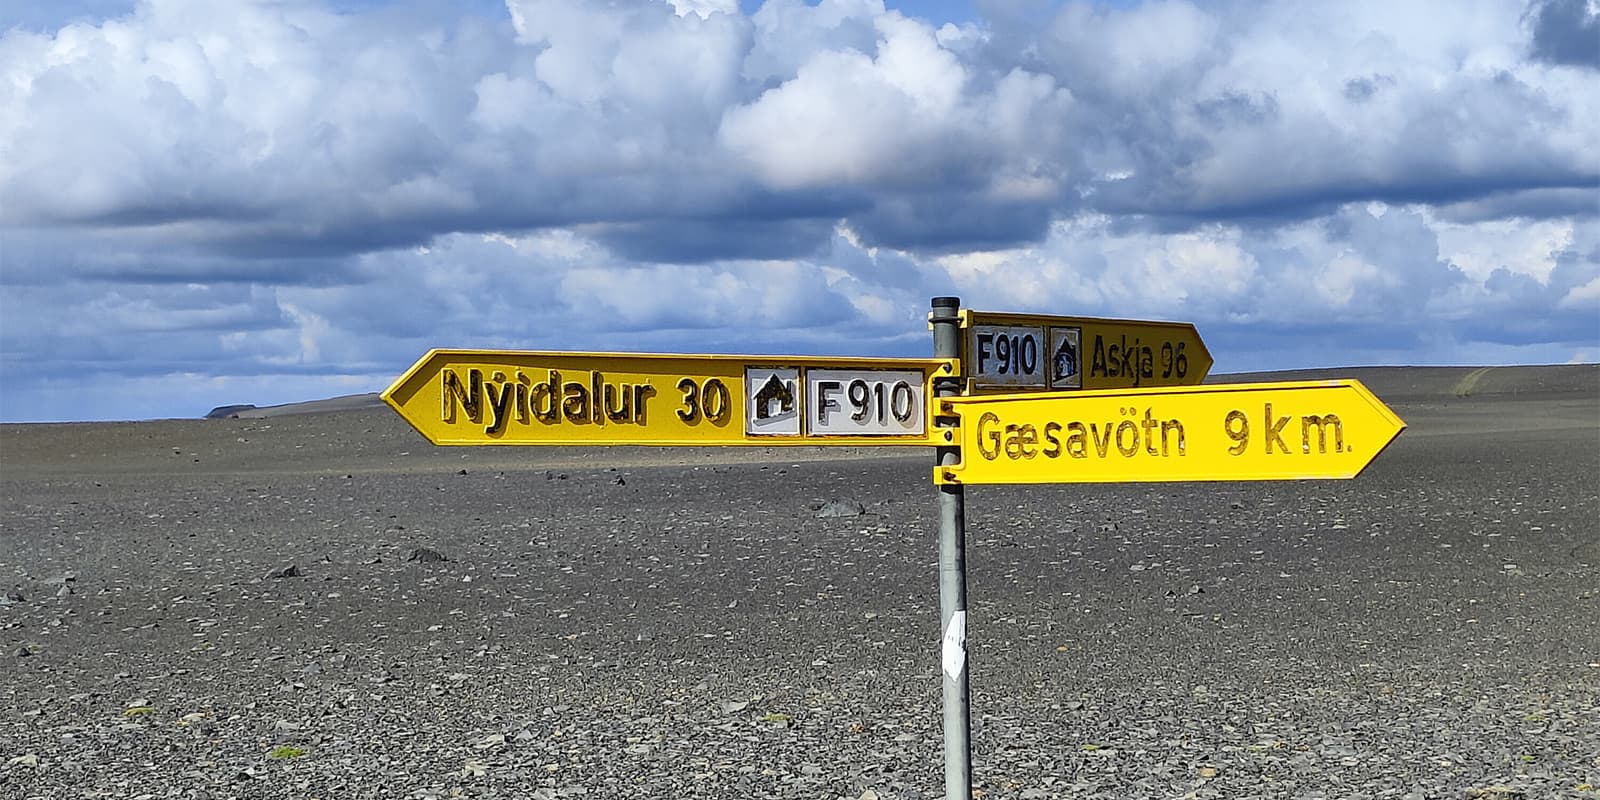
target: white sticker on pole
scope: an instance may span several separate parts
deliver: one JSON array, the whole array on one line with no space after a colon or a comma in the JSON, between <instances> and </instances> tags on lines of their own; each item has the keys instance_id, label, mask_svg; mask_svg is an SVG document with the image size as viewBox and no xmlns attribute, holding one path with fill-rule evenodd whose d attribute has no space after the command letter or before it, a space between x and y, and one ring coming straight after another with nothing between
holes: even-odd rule
<instances>
[{"instance_id":1,"label":"white sticker on pole","mask_svg":"<svg viewBox=\"0 0 1600 800\"><path fill-rule=\"evenodd\" d=\"M954 611L942 638L942 660L944 673L953 679L959 678L965 666L966 658L965 641L966 615L965 611Z\"/></svg>"}]
</instances>

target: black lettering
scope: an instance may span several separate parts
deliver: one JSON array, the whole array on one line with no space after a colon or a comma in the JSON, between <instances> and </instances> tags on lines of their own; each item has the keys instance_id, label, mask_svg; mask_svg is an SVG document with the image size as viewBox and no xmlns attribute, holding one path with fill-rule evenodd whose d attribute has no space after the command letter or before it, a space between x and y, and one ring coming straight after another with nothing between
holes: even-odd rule
<instances>
[{"instance_id":1,"label":"black lettering","mask_svg":"<svg viewBox=\"0 0 1600 800\"><path fill-rule=\"evenodd\" d=\"M1000 420L998 416L992 412L985 412L979 417L977 431L977 448L981 456L987 460L992 461L997 459L1001 451L1001 435L997 430L993 430L993 426L997 426Z\"/></svg>"},{"instance_id":2,"label":"black lettering","mask_svg":"<svg viewBox=\"0 0 1600 800\"><path fill-rule=\"evenodd\" d=\"M482 372L477 369L469 369L467 373L467 385L463 387L458 373L454 370L446 369L442 373L441 383L442 405L442 422L455 423L456 409L458 405L473 424L481 423L482 409Z\"/></svg>"},{"instance_id":3,"label":"black lettering","mask_svg":"<svg viewBox=\"0 0 1600 800\"><path fill-rule=\"evenodd\" d=\"M646 400L655 394L655 388L648 384L637 384L633 388L634 421L640 425L646 424Z\"/></svg>"},{"instance_id":4,"label":"black lettering","mask_svg":"<svg viewBox=\"0 0 1600 800\"><path fill-rule=\"evenodd\" d=\"M1334 453L1344 453L1342 422L1336 414L1320 415L1307 415L1302 418L1302 452L1310 453L1310 443L1311 431L1314 427L1317 433L1318 453L1327 453L1327 429L1331 426L1334 436Z\"/></svg>"},{"instance_id":5,"label":"black lettering","mask_svg":"<svg viewBox=\"0 0 1600 800\"><path fill-rule=\"evenodd\" d=\"M1066 442L1066 448L1069 455L1074 458L1080 459L1087 458L1088 449L1088 433L1083 423L1074 420L1067 425L1068 434Z\"/></svg>"},{"instance_id":6,"label":"black lettering","mask_svg":"<svg viewBox=\"0 0 1600 800\"><path fill-rule=\"evenodd\" d=\"M840 404L833 396L841 390L842 386L841 382L834 380L825 380L817 382L817 419L820 424L827 425L829 411L841 410Z\"/></svg>"},{"instance_id":7,"label":"black lettering","mask_svg":"<svg viewBox=\"0 0 1600 800\"><path fill-rule=\"evenodd\" d=\"M1289 452L1281 437L1282 430L1291 418L1287 415L1275 421L1272 409L1272 403L1265 403L1264 414L1267 427L1264 443L1267 454L1272 454L1274 442L1285 453Z\"/></svg>"},{"instance_id":8,"label":"black lettering","mask_svg":"<svg viewBox=\"0 0 1600 800\"><path fill-rule=\"evenodd\" d=\"M1096 333L1094 344L1089 375L1093 376L1108 377L1107 355L1103 338Z\"/></svg>"},{"instance_id":9,"label":"black lettering","mask_svg":"<svg viewBox=\"0 0 1600 800\"><path fill-rule=\"evenodd\" d=\"M1091 436L1094 442L1097 453L1100 458L1105 458L1109 451L1112 440L1114 423L1108 422L1105 427L1104 432L1104 437L1101 436L1098 426L1093 423L1089 424Z\"/></svg>"},{"instance_id":10,"label":"black lettering","mask_svg":"<svg viewBox=\"0 0 1600 800\"><path fill-rule=\"evenodd\" d=\"M1056 458L1061 454L1062 444L1056 435L1062 430L1062 426L1056 422L1052 421L1045 424L1043 434L1046 445L1041 454L1048 458Z\"/></svg>"},{"instance_id":11,"label":"black lettering","mask_svg":"<svg viewBox=\"0 0 1600 800\"><path fill-rule=\"evenodd\" d=\"M867 420L870 413L871 388L865 380L855 379L848 384L846 393L852 406L855 410L851 415L851 419L859 423Z\"/></svg>"},{"instance_id":12,"label":"black lettering","mask_svg":"<svg viewBox=\"0 0 1600 800\"><path fill-rule=\"evenodd\" d=\"M1180 420L1174 419L1170 420L1164 420L1160 422L1161 430L1162 448L1161 455L1164 457L1169 455L1168 441L1168 432L1175 432L1177 440L1177 453L1179 457L1185 456L1185 442L1184 429Z\"/></svg>"},{"instance_id":13,"label":"black lettering","mask_svg":"<svg viewBox=\"0 0 1600 800\"><path fill-rule=\"evenodd\" d=\"M505 425L509 418L509 403L514 395L513 383L504 382L499 385L498 395L494 383L485 384L485 389L489 403L490 417L490 424L486 426L485 432L489 434L498 434L503 432Z\"/></svg>"},{"instance_id":14,"label":"black lettering","mask_svg":"<svg viewBox=\"0 0 1600 800\"><path fill-rule=\"evenodd\" d=\"M1241 455L1247 451L1250 433L1247 415L1243 411L1235 409L1229 411L1225 418L1224 424L1225 432L1235 443L1229 447L1228 453L1235 456Z\"/></svg>"},{"instance_id":15,"label":"black lettering","mask_svg":"<svg viewBox=\"0 0 1600 800\"><path fill-rule=\"evenodd\" d=\"M977 335L976 373L981 375L987 371L987 362L992 355L993 341L993 334L985 332Z\"/></svg>"},{"instance_id":16,"label":"black lettering","mask_svg":"<svg viewBox=\"0 0 1600 800\"><path fill-rule=\"evenodd\" d=\"M916 397L910 385L904 381L897 381L892 388L890 395L890 412L899 423L908 423L911 419Z\"/></svg>"},{"instance_id":17,"label":"black lettering","mask_svg":"<svg viewBox=\"0 0 1600 800\"><path fill-rule=\"evenodd\" d=\"M1037 432L1033 425L1028 424L1006 426L1006 455L1013 460L1034 458L1037 453Z\"/></svg>"},{"instance_id":18,"label":"black lettering","mask_svg":"<svg viewBox=\"0 0 1600 800\"><path fill-rule=\"evenodd\" d=\"M529 405L532 415L542 423L558 423L560 419L560 397L561 377L558 371L551 369L548 373L548 381L533 384L529 391Z\"/></svg>"},{"instance_id":19,"label":"black lettering","mask_svg":"<svg viewBox=\"0 0 1600 800\"><path fill-rule=\"evenodd\" d=\"M632 403L635 392L631 391L628 384L608 385L603 386L603 406L606 417L615 422L629 422L632 417Z\"/></svg>"},{"instance_id":20,"label":"black lettering","mask_svg":"<svg viewBox=\"0 0 1600 800\"><path fill-rule=\"evenodd\" d=\"M1137 454L1139 447L1139 426L1134 420L1122 420L1116 428L1116 444L1119 451L1125 457L1132 457Z\"/></svg>"},{"instance_id":21,"label":"black lettering","mask_svg":"<svg viewBox=\"0 0 1600 800\"><path fill-rule=\"evenodd\" d=\"M562 405L562 412L568 420L575 423L589 422L591 415L590 398L588 389L584 384L576 382L567 382L563 388L564 395Z\"/></svg>"},{"instance_id":22,"label":"black lettering","mask_svg":"<svg viewBox=\"0 0 1600 800\"><path fill-rule=\"evenodd\" d=\"M686 377L679 380L676 387L683 392L682 407L676 411L678 417L685 423L693 423L698 419L700 411L699 398L699 388L697 383L691 378Z\"/></svg>"},{"instance_id":23,"label":"black lettering","mask_svg":"<svg viewBox=\"0 0 1600 800\"><path fill-rule=\"evenodd\" d=\"M1156 438L1152 435L1159 426L1159 421L1153 418L1151 410L1147 408L1144 413L1144 417L1140 422L1141 431L1147 453L1153 456L1158 455Z\"/></svg>"},{"instance_id":24,"label":"black lettering","mask_svg":"<svg viewBox=\"0 0 1600 800\"><path fill-rule=\"evenodd\" d=\"M729 393L723 382L717 378L711 378L706 381L703 387L701 395L701 409L703 414L709 421L720 424L726 420L731 408L731 402Z\"/></svg>"},{"instance_id":25,"label":"black lettering","mask_svg":"<svg viewBox=\"0 0 1600 800\"><path fill-rule=\"evenodd\" d=\"M529 423L528 388L528 377L519 370L516 374L516 394L515 403L517 419L520 423L525 424Z\"/></svg>"}]
</instances>

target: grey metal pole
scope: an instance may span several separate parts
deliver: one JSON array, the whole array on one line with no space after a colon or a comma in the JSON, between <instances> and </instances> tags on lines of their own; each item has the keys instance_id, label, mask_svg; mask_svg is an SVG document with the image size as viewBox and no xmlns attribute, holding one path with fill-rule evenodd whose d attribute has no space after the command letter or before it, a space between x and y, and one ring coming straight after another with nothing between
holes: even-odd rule
<instances>
[{"instance_id":1,"label":"grey metal pole","mask_svg":"<svg viewBox=\"0 0 1600 800\"><path fill-rule=\"evenodd\" d=\"M939 488L939 507L941 642L945 800L969 800L972 796L970 728L970 695L967 666L966 637L967 592L966 588L964 486L943 483ZM937 297L932 299L932 322L935 358L958 358L960 345L959 297ZM962 377L958 375L936 378L934 382L935 400L961 393ZM960 463L959 446L941 446L936 449L937 465L943 467ZM952 423L935 421L941 427L952 427Z\"/></svg>"}]
</instances>

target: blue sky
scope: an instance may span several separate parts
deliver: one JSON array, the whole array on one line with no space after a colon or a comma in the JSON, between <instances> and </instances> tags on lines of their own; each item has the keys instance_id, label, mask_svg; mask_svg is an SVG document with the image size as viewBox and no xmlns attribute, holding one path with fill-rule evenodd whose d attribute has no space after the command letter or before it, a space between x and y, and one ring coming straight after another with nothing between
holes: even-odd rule
<instances>
[{"instance_id":1,"label":"blue sky","mask_svg":"<svg viewBox=\"0 0 1600 800\"><path fill-rule=\"evenodd\" d=\"M440 3L373 0L79 0L0 8L0 421L191 417L227 403L271 404L381 389L430 346L911 356L930 350L923 319L930 296L956 293L975 309L1194 321L1223 371L1375 364L1559 363L1600 360L1600 27L1594 0L1270 2L1119 2L799 0L522 0Z\"/></svg>"}]
</instances>

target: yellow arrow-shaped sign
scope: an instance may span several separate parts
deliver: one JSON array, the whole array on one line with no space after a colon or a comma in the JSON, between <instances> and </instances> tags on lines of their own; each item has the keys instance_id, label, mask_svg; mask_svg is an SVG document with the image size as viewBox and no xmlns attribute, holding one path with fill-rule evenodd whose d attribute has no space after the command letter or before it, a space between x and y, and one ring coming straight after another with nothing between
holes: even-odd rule
<instances>
[{"instance_id":1,"label":"yellow arrow-shaped sign","mask_svg":"<svg viewBox=\"0 0 1600 800\"><path fill-rule=\"evenodd\" d=\"M962 359L970 393L1155 387L1200 385L1213 365L1213 358L1191 323L1021 314L962 310Z\"/></svg>"},{"instance_id":2,"label":"yellow arrow-shaped sign","mask_svg":"<svg viewBox=\"0 0 1600 800\"><path fill-rule=\"evenodd\" d=\"M935 483L985 484L1330 479L1353 478L1405 428L1404 422L1356 380L1337 380L946 398L940 399L938 414L959 416L960 464L936 468Z\"/></svg>"},{"instance_id":3,"label":"yellow arrow-shaped sign","mask_svg":"<svg viewBox=\"0 0 1600 800\"><path fill-rule=\"evenodd\" d=\"M956 365L951 360L546 352L436 349L426 354L382 394L382 399L431 442L442 445L706 445L933 444L927 406L934 375L953 375Z\"/></svg>"}]
</instances>

